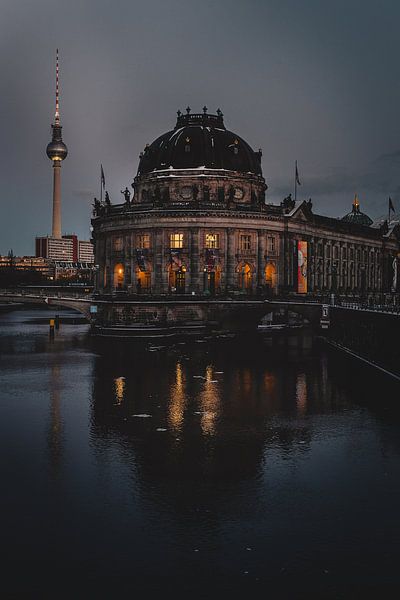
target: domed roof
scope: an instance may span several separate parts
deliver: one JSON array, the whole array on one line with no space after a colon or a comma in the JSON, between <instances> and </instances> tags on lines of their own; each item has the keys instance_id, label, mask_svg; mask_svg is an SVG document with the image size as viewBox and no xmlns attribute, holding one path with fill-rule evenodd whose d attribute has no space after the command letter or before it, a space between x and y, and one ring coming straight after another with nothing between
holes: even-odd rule
<instances>
[{"instance_id":1,"label":"domed roof","mask_svg":"<svg viewBox=\"0 0 400 600\"><path fill-rule=\"evenodd\" d=\"M218 110L216 115L207 114L207 110L205 106L201 114L191 114L189 107L184 115L179 112L175 128L159 137L141 153L138 171L138 176L155 170L176 169L188 169L202 167L213 169L222 169L262 175L261 164L261 151L254 152L247 142L234 133L225 128L222 112Z\"/></svg>"},{"instance_id":2,"label":"domed roof","mask_svg":"<svg viewBox=\"0 0 400 600\"><path fill-rule=\"evenodd\" d=\"M373 221L369 216L361 212L360 209L359 202L357 194L356 194L353 202L352 211L343 217L342 216L342 221L352 223L359 225L369 226L372 225Z\"/></svg>"}]
</instances>

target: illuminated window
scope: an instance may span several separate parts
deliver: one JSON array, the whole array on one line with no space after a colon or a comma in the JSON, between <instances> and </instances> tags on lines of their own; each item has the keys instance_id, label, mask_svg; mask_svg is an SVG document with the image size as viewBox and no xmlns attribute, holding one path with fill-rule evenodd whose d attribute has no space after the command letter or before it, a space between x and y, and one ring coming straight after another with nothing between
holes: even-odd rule
<instances>
[{"instance_id":1,"label":"illuminated window","mask_svg":"<svg viewBox=\"0 0 400 600\"><path fill-rule=\"evenodd\" d=\"M240 250L244 251L249 250L251 250L251 236L249 235L240 235Z\"/></svg>"},{"instance_id":2,"label":"illuminated window","mask_svg":"<svg viewBox=\"0 0 400 600\"><path fill-rule=\"evenodd\" d=\"M123 238L121 237L118 237L114 238L114 250L117 251L121 251L123 247Z\"/></svg>"},{"instance_id":3,"label":"illuminated window","mask_svg":"<svg viewBox=\"0 0 400 600\"><path fill-rule=\"evenodd\" d=\"M174 233L170 234L170 248L175 248L175 249L179 248L183 248L183 233Z\"/></svg>"},{"instance_id":4,"label":"illuminated window","mask_svg":"<svg viewBox=\"0 0 400 600\"><path fill-rule=\"evenodd\" d=\"M146 249L150 248L150 235L148 234L139 234L137 238L137 247L141 249Z\"/></svg>"},{"instance_id":5,"label":"illuminated window","mask_svg":"<svg viewBox=\"0 0 400 600\"><path fill-rule=\"evenodd\" d=\"M206 248L215 249L219 248L219 234L215 233L207 233L205 237L205 244Z\"/></svg>"}]
</instances>

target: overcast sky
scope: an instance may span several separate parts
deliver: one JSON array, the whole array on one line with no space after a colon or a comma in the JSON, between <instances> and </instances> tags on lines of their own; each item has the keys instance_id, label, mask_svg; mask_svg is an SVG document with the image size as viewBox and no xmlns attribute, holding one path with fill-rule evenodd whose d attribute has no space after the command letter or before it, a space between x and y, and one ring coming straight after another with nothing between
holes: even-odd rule
<instances>
[{"instance_id":1,"label":"overcast sky","mask_svg":"<svg viewBox=\"0 0 400 600\"><path fill-rule=\"evenodd\" d=\"M190 105L196 113L206 104L212 113L221 106L227 127L246 139L254 149L263 148L263 172L268 184L267 201L278 202L292 190L294 162L297 158L302 185L298 194L306 199L312 197L315 211L339 217L350 209L354 193L358 192L362 209L374 218L387 212L388 195L393 198L396 210L400 211L400 112L399 41L400 4L398 0L150 0L34 0L1 0L0 33L1 94L0 105L1 198L0 253L33 254L35 236L51 233L52 166L45 152L54 113L54 67L56 46L60 49L62 134L70 152L62 167L62 230L88 240L92 198L99 193L100 162L103 166L111 199L120 202L122 189L133 181L142 147L175 125L176 111Z\"/></svg>"}]
</instances>

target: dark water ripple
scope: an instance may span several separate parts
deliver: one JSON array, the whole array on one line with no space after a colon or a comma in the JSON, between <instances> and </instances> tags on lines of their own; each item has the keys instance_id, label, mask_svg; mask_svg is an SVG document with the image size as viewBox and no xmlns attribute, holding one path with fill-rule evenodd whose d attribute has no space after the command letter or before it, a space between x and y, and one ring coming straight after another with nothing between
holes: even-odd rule
<instances>
[{"instance_id":1,"label":"dark water ripple","mask_svg":"<svg viewBox=\"0 0 400 600\"><path fill-rule=\"evenodd\" d=\"M0 316L0 424L2 491L2 540L5 551L3 587L9 597L44 597L50 591L56 597L118 597L124 593L169 592L207 597L239 593L257 597L269 592L272 598L359 598L372 591L382 598L399 587L400 423L397 401L399 389L390 382L306 340L271 346L256 338L168 344L107 343L90 338L85 325L63 325L53 341L48 338L47 324L38 319L38 311L20 311Z\"/></svg>"}]
</instances>

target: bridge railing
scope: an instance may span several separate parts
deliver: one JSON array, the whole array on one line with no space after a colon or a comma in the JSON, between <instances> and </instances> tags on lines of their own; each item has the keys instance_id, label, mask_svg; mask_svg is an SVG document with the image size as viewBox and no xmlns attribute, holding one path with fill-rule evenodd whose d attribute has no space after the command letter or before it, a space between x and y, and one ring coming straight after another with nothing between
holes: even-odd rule
<instances>
[{"instance_id":1,"label":"bridge railing","mask_svg":"<svg viewBox=\"0 0 400 600\"><path fill-rule=\"evenodd\" d=\"M355 310L369 311L393 314L400 315L400 305L375 304L364 303L346 302L341 302L339 303L335 303L334 306Z\"/></svg>"}]
</instances>

